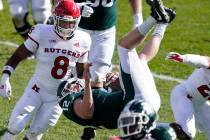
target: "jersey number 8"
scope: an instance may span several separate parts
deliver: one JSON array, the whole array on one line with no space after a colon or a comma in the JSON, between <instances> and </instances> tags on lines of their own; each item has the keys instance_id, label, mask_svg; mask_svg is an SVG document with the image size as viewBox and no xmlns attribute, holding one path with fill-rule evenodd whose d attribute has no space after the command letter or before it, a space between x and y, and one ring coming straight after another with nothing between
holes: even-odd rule
<instances>
[{"instance_id":1,"label":"jersey number 8","mask_svg":"<svg viewBox=\"0 0 210 140\"><path fill-rule=\"evenodd\" d=\"M51 71L52 78L53 77L56 79L63 79L61 78L65 77L66 74L68 70L69 63L69 59L67 57L63 56L59 56L55 59L54 64L54 66Z\"/></svg>"}]
</instances>

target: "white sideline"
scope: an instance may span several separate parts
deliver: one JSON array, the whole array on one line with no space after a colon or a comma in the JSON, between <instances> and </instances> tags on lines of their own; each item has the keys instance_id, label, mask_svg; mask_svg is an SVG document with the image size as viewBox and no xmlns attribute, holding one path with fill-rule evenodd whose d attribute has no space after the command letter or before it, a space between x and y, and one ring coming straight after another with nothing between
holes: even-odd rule
<instances>
[{"instance_id":1,"label":"white sideline","mask_svg":"<svg viewBox=\"0 0 210 140\"><path fill-rule=\"evenodd\" d=\"M166 75L160 74L158 74L154 72L152 72L153 76L156 78L157 78L168 81L174 81L180 83L185 79L183 79L177 78ZM16 49L19 45L15 43L8 41L1 41L0 39L0 44L3 45L10 47L15 47ZM113 68L118 68L118 66L116 65L114 65Z\"/></svg>"},{"instance_id":2,"label":"white sideline","mask_svg":"<svg viewBox=\"0 0 210 140\"><path fill-rule=\"evenodd\" d=\"M3 45L10 47L15 47L16 49L19 45L15 43L8 41L1 41L0 39L0 44Z\"/></svg>"}]
</instances>

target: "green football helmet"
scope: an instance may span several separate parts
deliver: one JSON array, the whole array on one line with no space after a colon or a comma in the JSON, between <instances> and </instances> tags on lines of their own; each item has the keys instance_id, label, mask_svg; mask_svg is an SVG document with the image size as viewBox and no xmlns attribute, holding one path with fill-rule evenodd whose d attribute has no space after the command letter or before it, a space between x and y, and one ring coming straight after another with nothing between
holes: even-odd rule
<instances>
[{"instance_id":1,"label":"green football helmet","mask_svg":"<svg viewBox=\"0 0 210 140\"><path fill-rule=\"evenodd\" d=\"M57 92L57 101L59 102L68 95L74 93L80 92L83 88L84 90L85 84L85 83L84 79L75 78L71 78L66 81L62 81L59 85Z\"/></svg>"},{"instance_id":2,"label":"green football helmet","mask_svg":"<svg viewBox=\"0 0 210 140\"><path fill-rule=\"evenodd\" d=\"M157 118L157 114L155 111L149 104L142 100L136 100L136 99L127 103L127 105L125 106L118 119L118 128L120 129L121 137L125 138L128 137L132 139L137 139L144 138L147 134L151 133L149 132L155 128L155 126Z\"/></svg>"}]
</instances>

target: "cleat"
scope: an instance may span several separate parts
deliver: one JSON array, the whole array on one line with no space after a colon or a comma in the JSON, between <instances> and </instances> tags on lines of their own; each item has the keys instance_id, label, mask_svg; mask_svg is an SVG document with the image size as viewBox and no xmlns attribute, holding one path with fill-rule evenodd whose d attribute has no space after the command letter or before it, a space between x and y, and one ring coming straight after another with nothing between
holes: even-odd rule
<instances>
[{"instance_id":1,"label":"cleat","mask_svg":"<svg viewBox=\"0 0 210 140\"><path fill-rule=\"evenodd\" d=\"M176 12L173 10L169 8L166 7L164 8L167 13L169 17L169 19L168 23L172 22L174 19L176 15Z\"/></svg>"},{"instance_id":2,"label":"cleat","mask_svg":"<svg viewBox=\"0 0 210 140\"><path fill-rule=\"evenodd\" d=\"M161 0L146 0L147 4L151 7L151 15L157 22L158 23L168 23L170 22L170 18L167 12L166 11L164 6Z\"/></svg>"}]
</instances>

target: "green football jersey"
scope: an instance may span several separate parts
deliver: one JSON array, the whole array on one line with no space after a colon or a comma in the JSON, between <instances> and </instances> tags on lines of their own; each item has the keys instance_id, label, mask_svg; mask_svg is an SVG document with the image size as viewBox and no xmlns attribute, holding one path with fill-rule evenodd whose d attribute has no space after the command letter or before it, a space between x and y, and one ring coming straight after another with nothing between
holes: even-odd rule
<instances>
[{"instance_id":1,"label":"green football jersey","mask_svg":"<svg viewBox=\"0 0 210 140\"><path fill-rule=\"evenodd\" d=\"M80 28L91 30L104 30L112 27L116 24L117 14L116 0L75 0L75 2L79 3L81 2L92 3L90 6L93 8L94 12L91 16L87 18L88 17L81 17L81 19L79 25Z\"/></svg>"},{"instance_id":2,"label":"green football jersey","mask_svg":"<svg viewBox=\"0 0 210 140\"><path fill-rule=\"evenodd\" d=\"M87 119L85 120L80 118L74 113L73 108L73 104L75 99L79 98L83 98L83 91L79 93L71 94L70 94L64 98L60 104L63 110L63 114L69 119L81 125L85 126L104 127L109 129L113 129L117 128L117 120L125 104L124 99L124 93L121 91L114 92L110 93L104 91L104 90L97 89L92 91L94 103L94 111L93 118L91 119Z\"/></svg>"},{"instance_id":3,"label":"green football jersey","mask_svg":"<svg viewBox=\"0 0 210 140\"><path fill-rule=\"evenodd\" d=\"M131 79L131 75L123 72L122 70L121 72L122 80L125 90L125 92L121 91L117 91L113 92L110 93L103 90L99 89L92 90L92 94L94 103L94 111L93 118L89 119L82 119L77 116L74 111L73 108L74 101L79 98L83 98L84 91L83 91L76 93L67 95L59 104L63 110L63 113L68 119L73 121L78 124L85 126L104 127L108 129L113 129L117 128L117 121L120 114L124 107L127 103L128 102L134 98L134 88L133 83Z\"/></svg>"}]
</instances>

